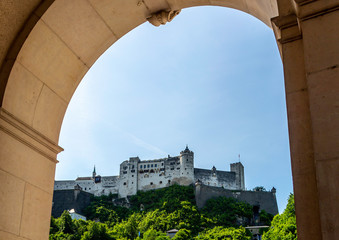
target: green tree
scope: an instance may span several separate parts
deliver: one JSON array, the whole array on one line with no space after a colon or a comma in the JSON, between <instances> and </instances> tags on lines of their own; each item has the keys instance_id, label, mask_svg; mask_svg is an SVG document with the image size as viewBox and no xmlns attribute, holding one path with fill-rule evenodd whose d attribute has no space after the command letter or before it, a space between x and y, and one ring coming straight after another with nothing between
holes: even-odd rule
<instances>
[{"instance_id":1,"label":"green tree","mask_svg":"<svg viewBox=\"0 0 339 240\"><path fill-rule=\"evenodd\" d=\"M260 214L260 222L265 225L268 226L270 226L274 216L272 214L268 213L264 210L261 210L259 214Z\"/></svg>"},{"instance_id":2,"label":"green tree","mask_svg":"<svg viewBox=\"0 0 339 240\"><path fill-rule=\"evenodd\" d=\"M157 231L153 229L150 229L146 231L143 235L143 239L148 240L168 240L170 239L165 233L158 231Z\"/></svg>"},{"instance_id":3,"label":"green tree","mask_svg":"<svg viewBox=\"0 0 339 240\"><path fill-rule=\"evenodd\" d=\"M165 210L161 211L158 209L156 209L156 210L148 212L145 214L144 214L139 223L139 226L140 232L144 233L145 232L150 229L153 229L157 231L161 231L164 232L169 229L170 224L168 219L168 215Z\"/></svg>"},{"instance_id":4,"label":"green tree","mask_svg":"<svg viewBox=\"0 0 339 240\"><path fill-rule=\"evenodd\" d=\"M90 222L87 227L87 231L82 235L81 240L110 240L114 239L108 234L107 228L108 227L104 224L91 221Z\"/></svg>"},{"instance_id":5,"label":"green tree","mask_svg":"<svg viewBox=\"0 0 339 240\"><path fill-rule=\"evenodd\" d=\"M175 235L172 239L173 240L187 240L191 239L191 232L189 230L185 229L180 229Z\"/></svg>"},{"instance_id":6,"label":"green tree","mask_svg":"<svg viewBox=\"0 0 339 240\"><path fill-rule=\"evenodd\" d=\"M52 216L51 215L50 226L50 234L54 234L58 232L59 231L59 227L54 217Z\"/></svg>"},{"instance_id":7,"label":"green tree","mask_svg":"<svg viewBox=\"0 0 339 240\"><path fill-rule=\"evenodd\" d=\"M73 222L71 217L68 211L65 210L62 214L59 221L59 226L60 232L67 234L73 234L75 232Z\"/></svg>"},{"instance_id":8,"label":"green tree","mask_svg":"<svg viewBox=\"0 0 339 240\"><path fill-rule=\"evenodd\" d=\"M136 213L134 213L127 220L115 225L113 229L110 232L113 237L117 239L128 239L133 240L137 238L138 236L139 231L138 224L141 220L141 215Z\"/></svg>"},{"instance_id":9,"label":"green tree","mask_svg":"<svg viewBox=\"0 0 339 240\"><path fill-rule=\"evenodd\" d=\"M200 234L193 239L198 240L208 240L212 239L221 240L247 240L251 239L251 236L247 233L245 228L244 227L234 228L233 227L229 228L225 228L221 226L217 226L212 229L208 229Z\"/></svg>"},{"instance_id":10,"label":"green tree","mask_svg":"<svg viewBox=\"0 0 339 240\"><path fill-rule=\"evenodd\" d=\"M290 194L286 208L282 214L278 215L275 216L272 221L271 226L268 231L264 233L263 238L263 240L296 240L297 238L297 234L296 221L295 212L294 195Z\"/></svg>"},{"instance_id":11,"label":"green tree","mask_svg":"<svg viewBox=\"0 0 339 240\"><path fill-rule=\"evenodd\" d=\"M198 211L196 206L191 203L187 201L181 201L179 209L170 214L168 218L169 220L169 224L168 228L170 228L185 229L190 230L196 233L200 231L203 220L201 217L200 212Z\"/></svg>"},{"instance_id":12,"label":"green tree","mask_svg":"<svg viewBox=\"0 0 339 240\"><path fill-rule=\"evenodd\" d=\"M203 215L214 221L216 225L220 226L229 227L237 227L237 219L243 218L247 221L252 218L253 212L253 207L247 203L238 201L235 198L219 197L217 198L208 200L205 206L202 210Z\"/></svg>"},{"instance_id":13,"label":"green tree","mask_svg":"<svg viewBox=\"0 0 339 240\"><path fill-rule=\"evenodd\" d=\"M99 207L97 207L95 212L94 216L100 220L100 222L104 222L110 226L112 226L119 222L119 218L117 214L114 210L110 209L105 208L107 207L101 206Z\"/></svg>"}]
</instances>

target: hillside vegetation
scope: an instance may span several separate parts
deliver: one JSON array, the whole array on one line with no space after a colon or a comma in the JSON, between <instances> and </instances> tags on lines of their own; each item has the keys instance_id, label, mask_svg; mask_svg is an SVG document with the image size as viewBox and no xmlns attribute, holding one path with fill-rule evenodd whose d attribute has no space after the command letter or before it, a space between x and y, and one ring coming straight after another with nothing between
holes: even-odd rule
<instances>
[{"instance_id":1,"label":"hillside vegetation","mask_svg":"<svg viewBox=\"0 0 339 240\"><path fill-rule=\"evenodd\" d=\"M89 240L106 240L120 239L129 240L140 239L155 240L170 239L166 234L167 230L178 229L179 231L173 239L178 240L195 239L193 240L212 239L235 239L244 240L251 239L251 234L243 227L250 223L253 214L251 205L231 198L222 197L209 200L204 208L200 210L196 207L193 187L187 187L175 185L170 187L152 191L143 192L139 192L129 200L130 208L116 206L111 202L115 195L94 197L91 203L85 211L88 221L78 220L72 220L67 211L64 212L61 217L51 220L50 239ZM272 215L262 212L261 214L265 220L269 224L273 217Z\"/></svg>"}]
</instances>

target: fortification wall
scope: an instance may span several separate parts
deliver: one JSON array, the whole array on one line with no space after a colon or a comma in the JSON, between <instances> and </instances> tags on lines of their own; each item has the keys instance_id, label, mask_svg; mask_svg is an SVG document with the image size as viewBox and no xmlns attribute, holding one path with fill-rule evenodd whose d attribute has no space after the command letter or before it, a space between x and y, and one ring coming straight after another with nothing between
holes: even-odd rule
<instances>
[{"instance_id":1,"label":"fortification wall","mask_svg":"<svg viewBox=\"0 0 339 240\"><path fill-rule=\"evenodd\" d=\"M61 181L55 181L54 186L54 190L73 190L75 185L76 185L75 180L65 180Z\"/></svg>"},{"instance_id":2,"label":"fortification wall","mask_svg":"<svg viewBox=\"0 0 339 240\"><path fill-rule=\"evenodd\" d=\"M200 181L205 185L217 187L221 187L229 189L238 189L236 183L236 173L232 172L222 171L216 171L203 169L195 168L194 171L194 176L195 182Z\"/></svg>"},{"instance_id":3,"label":"fortification wall","mask_svg":"<svg viewBox=\"0 0 339 240\"><path fill-rule=\"evenodd\" d=\"M90 203L92 194L87 192L76 190L72 189L74 190L55 190L53 195L52 216L56 218L60 216L63 212L65 210L69 210L74 209L76 213L78 213L82 215L84 215L83 209L84 210Z\"/></svg>"},{"instance_id":4,"label":"fortification wall","mask_svg":"<svg viewBox=\"0 0 339 240\"><path fill-rule=\"evenodd\" d=\"M255 206L259 206L260 210L264 210L269 213L276 215L278 212L278 208L276 200L275 192L251 191L231 190L215 187L203 185L196 185L195 189L196 195L196 201L198 208L202 208L209 199L220 197L220 196L225 197L232 197L238 199L239 201L243 201Z\"/></svg>"}]
</instances>

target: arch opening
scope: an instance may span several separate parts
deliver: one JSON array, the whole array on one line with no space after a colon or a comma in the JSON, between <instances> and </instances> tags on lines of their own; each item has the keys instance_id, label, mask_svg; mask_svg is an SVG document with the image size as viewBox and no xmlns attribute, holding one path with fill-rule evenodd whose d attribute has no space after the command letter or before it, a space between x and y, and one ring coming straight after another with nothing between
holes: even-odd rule
<instances>
[{"instance_id":1,"label":"arch opening","mask_svg":"<svg viewBox=\"0 0 339 240\"><path fill-rule=\"evenodd\" d=\"M1 237L7 239L11 238L42 239L47 238L49 214L46 209L50 209L54 174L57 154L62 150L57 144L63 117L69 102L82 77L101 54L118 39L129 31L145 21L150 15L163 9L181 8L204 5L214 5L231 7L249 13L270 25L270 19L278 15L276 1L183 1L103 1L37 1L33 0L22 5L4 1L1 6L6 6L1 23L6 28L0 29L5 37L1 41L0 63L1 119L1 177L5 183L0 190L6 193L0 205L3 215L0 219ZM337 115L338 87L337 83L338 47L335 40L339 29L335 23L338 16L338 2L300 1L279 1L279 16L273 19L275 35L278 39L284 65L292 160L299 239L309 239L316 236L320 239L333 239L338 232L336 208L337 186L329 183L337 182L338 157L339 153L335 146L338 141L338 122L333 120ZM39 6L52 3L44 13ZM32 23L34 27L24 28ZM325 78L326 86L322 84Z\"/></svg>"}]
</instances>

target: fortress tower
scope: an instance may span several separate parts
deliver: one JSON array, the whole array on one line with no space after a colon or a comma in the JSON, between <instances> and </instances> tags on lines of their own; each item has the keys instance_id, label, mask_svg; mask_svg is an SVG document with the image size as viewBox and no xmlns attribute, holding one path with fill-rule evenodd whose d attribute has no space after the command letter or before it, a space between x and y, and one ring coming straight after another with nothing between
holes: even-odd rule
<instances>
[{"instance_id":1,"label":"fortress tower","mask_svg":"<svg viewBox=\"0 0 339 240\"><path fill-rule=\"evenodd\" d=\"M137 193L138 185L138 164L140 161L139 157L131 157L130 159L125 161L120 164L119 187L119 195L123 196L134 195Z\"/></svg>"},{"instance_id":2,"label":"fortress tower","mask_svg":"<svg viewBox=\"0 0 339 240\"><path fill-rule=\"evenodd\" d=\"M189 185L193 183L194 181L194 155L193 151L190 151L187 145L185 149L185 150L180 152L180 184L185 185Z\"/></svg>"},{"instance_id":3,"label":"fortress tower","mask_svg":"<svg viewBox=\"0 0 339 240\"><path fill-rule=\"evenodd\" d=\"M244 190L245 190L244 173L244 167L241 162L236 162L238 163L234 163L230 164L230 168L231 172L235 172L236 176L236 185L237 189Z\"/></svg>"}]
</instances>

